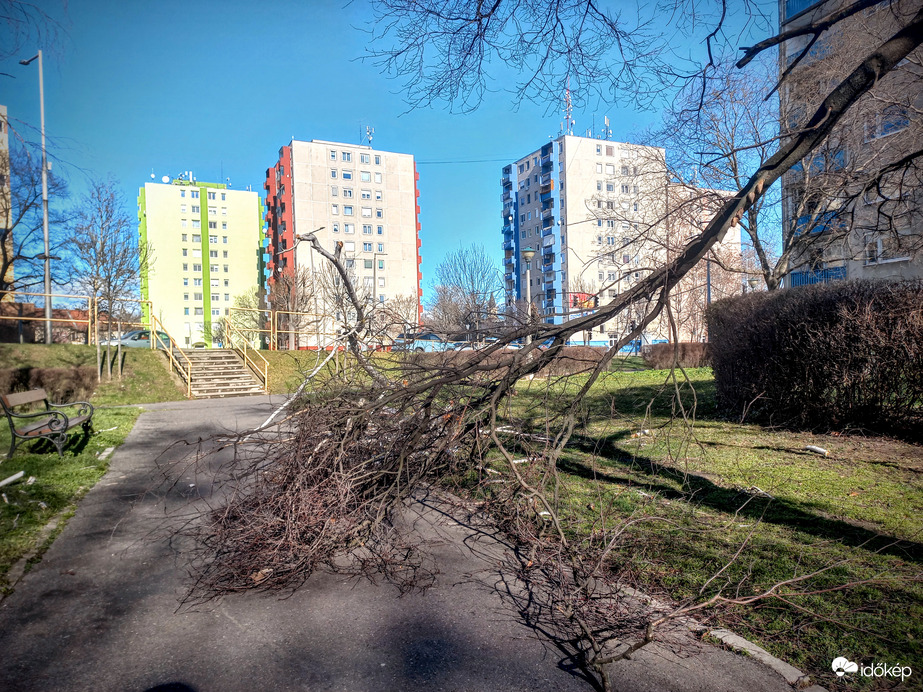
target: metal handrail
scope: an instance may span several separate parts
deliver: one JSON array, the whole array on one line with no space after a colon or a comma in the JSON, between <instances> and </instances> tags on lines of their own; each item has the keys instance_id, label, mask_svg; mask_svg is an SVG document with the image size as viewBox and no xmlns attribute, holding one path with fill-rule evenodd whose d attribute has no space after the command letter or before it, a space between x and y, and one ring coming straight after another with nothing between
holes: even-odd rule
<instances>
[{"instance_id":1,"label":"metal handrail","mask_svg":"<svg viewBox=\"0 0 923 692\"><path fill-rule=\"evenodd\" d=\"M190 359L181 349L173 347L175 341L157 317L152 312L150 329L151 335L150 341L152 350L156 349L159 341L158 331L162 331L168 335L168 343L164 346L164 351L168 356L174 368L185 381L187 398L192 398L192 364ZM180 356L184 363L177 358L177 354Z\"/></svg>"},{"instance_id":2,"label":"metal handrail","mask_svg":"<svg viewBox=\"0 0 923 692\"><path fill-rule=\"evenodd\" d=\"M233 326L230 322L225 322L226 336L225 342L227 346L237 352L243 358L245 362L257 375L262 377L262 385L264 390L268 390L268 373L269 363L257 350L252 348L240 330ZM262 369L255 360L250 357L251 352L257 356L262 362ZM233 343L235 335L243 346L237 346Z\"/></svg>"}]
</instances>

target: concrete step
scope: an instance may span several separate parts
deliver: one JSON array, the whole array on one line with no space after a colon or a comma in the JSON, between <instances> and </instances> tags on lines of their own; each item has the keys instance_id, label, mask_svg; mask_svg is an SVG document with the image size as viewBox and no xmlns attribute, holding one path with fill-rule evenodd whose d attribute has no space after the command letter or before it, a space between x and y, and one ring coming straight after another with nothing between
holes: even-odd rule
<instances>
[{"instance_id":1,"label":"concrete step","mask_svg":"<svg viewBox=\"0 0 923 692\"><path fill-rule=\"evenodd\" d=\"M223 349L191 349L183 351L190 358L192 379L191 390L194 398L211 398L248 395L263 392L262 387L235 351Z\"/></svg>"}]
</instances>

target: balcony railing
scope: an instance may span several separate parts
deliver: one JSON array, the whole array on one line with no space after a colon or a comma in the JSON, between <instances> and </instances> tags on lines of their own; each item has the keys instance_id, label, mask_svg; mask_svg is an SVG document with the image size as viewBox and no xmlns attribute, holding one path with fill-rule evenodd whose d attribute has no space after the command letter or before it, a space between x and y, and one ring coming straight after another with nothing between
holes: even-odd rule
<instances>
[{"instance_id":1,"label":"balcony railing","mask_svg":"<svg viewBox=\"0 0 923 692\"><path fill-rule=\"evenodd\" d=\"M513 248L513 241L511 240L506 240L502 245L502 249L505 250L512 250Z\"/></svg>"},{"instance_id":2,"label":"balcony railing","mask_svg":"<svg viewBox=\"0 0 923 692\"><path fill-rule=\"evenodd\" d=\"M839 280L845 280L847 274L845 265L840 267L833 267L815 271L802 271L790 273L788 277L788 286L793 287L824 283Z\"/></svg>"}]
</instances>

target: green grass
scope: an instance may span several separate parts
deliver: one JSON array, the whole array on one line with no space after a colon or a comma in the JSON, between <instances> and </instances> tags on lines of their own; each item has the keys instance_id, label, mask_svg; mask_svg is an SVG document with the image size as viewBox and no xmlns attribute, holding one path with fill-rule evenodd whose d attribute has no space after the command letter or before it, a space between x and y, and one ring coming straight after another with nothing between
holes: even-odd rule
<instances>
[{"instance_id":1,"label":"green grass","mask_svg":"<svg viewBox=\"0 0 923 692\"><path fill-rule=\"evenodd\" d=\"M0 462L0 477L5 478L24 470L23 479L1 488L0 505L0 587L7 588L6 576L11 566L27 554L37 558L50 543L54 536L42 537L42 529L53 517L61 515L64 520L79 500L102 476L108 468L108 460L100 461L97 456L107 448L119 446L131 430L141 410L134 408L96 409L93 421L95 431L87 439L79 431L74 431L61 459L47 441L32 442L18 446L13 457ZM0 431L0 448L4 455L9 448L10 434L8 428Z\"/></svg>"},{"instance_id":2,"label":"green grass","mask_svg":"<svg viewBox=\"0 0 923 692\"><path fill-rule=\"evenodd\" d=\"M923 640L923 475L923 449L891 439L824 435L769 429L721 419L716 412L710 370L688 370L691 382L676 386L666 371L611 373L598 382L579 413L580 426L559 463L565 482L560 500L576 537L589 530L601 507L609 506L615 518L637 515L663 518L637 524L611 566L635 577L643 588L680 600L698 596L700 588L747 543L739 558L704 590L748 597L778 582L825 567L831 568L797 590L838 589L842 584L865 582L850 589L766 599L756 605L715 612L712 623L729 627L811 674L820 684L837 685L829 662L839 654L863 662L886 661L923 669L920 653ZM561 410L583 379L579 377L563 381L536 380L520 385L509 415L539 428L546 426L546 409ZM682 407L696 420L692 429L670 416ZM803 450L809 444L829 449L827 459ZM653 434L632 438L632 434L647 428Z\"/></svg>"},{"instance_id":3,"label":"green grass","mask_svg":"<svg viewBox=\"0 0 923 692\"><path fill-rule=\"evenodd\" d=\"M122 351L123 374L121 381L117 378L115 362L112 380L106 380L105 373L90 399L96 405L113 405L181 400L185 398L185 392L178 378L170 372L165 355L148 349L128 348ZM9 368L37 368L96 367L96 346L65 344L0 344L0 363Z\"/></svg>"}]
</instances>

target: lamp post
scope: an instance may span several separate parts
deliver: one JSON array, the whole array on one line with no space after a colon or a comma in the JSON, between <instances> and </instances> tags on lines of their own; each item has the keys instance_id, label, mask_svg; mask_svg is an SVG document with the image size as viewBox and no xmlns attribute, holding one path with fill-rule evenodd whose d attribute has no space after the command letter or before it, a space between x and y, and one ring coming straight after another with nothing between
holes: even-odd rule
<instances>
[{"instance_id":1,"label":"lamp post","mask_svg":"<svg viewBox=\"0 0 923 692\"><path fill-rule=\"evenodd\" d=\"M531 326L532 318L531 278L531 261L536 253L533 249L522 249L521 256L526 265L526 285L527 321ZM526 344L531 343L532 339L531 334L528 334Z\"/></svg>"},{"instance_id":2,"label":"lamp post","mask_svg":"<svg viewBox=\"0 0 923 692\"><path fill-rule=\"evenodd\" d=\"M27 60L21 60L19 64L27 66L38 58L40 102L41 143L42 159L42 201L43 205L44 273L45 313L45 344L52 344L52 336L51 321L52 317L51 300L50 244L49 237L48 210L47 177L47 167L44 102L42 50L38 50L38 54Z\"/></svg>"},{"instance_id":3,"label":"lamp post","mask_svg":"<svg viewBox=\"0 0 923 692\"><path fill-rule=\"evenodd\" d=\"M747 283L750 288L750 293L755 292L757 284L759 283L759 279L755 277L751 277L747 279Z\"/></svg>"}]
</instances>

